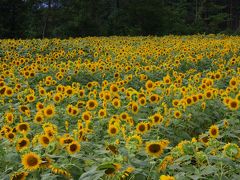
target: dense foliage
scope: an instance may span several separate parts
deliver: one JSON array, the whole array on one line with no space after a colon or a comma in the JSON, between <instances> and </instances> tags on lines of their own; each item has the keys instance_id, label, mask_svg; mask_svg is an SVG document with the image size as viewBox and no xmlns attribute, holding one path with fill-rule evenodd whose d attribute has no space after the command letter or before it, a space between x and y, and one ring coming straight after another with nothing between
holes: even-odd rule
<instances>
[{"instance_id":1,"label":"dense foliage","mask_svg":"<svg viewBox=\"0 0 240 180\"><path fill-rule=\"evenodd\" d=\"M67 37L95 36L124 35L155 35L178 34L215 33L230 33L239 34L240 30L240 0L0 0L0 38L16 38Z\"/></svg>"},{"instance_id":2,"label":"dense foliage","mask_svg":"<svg viewBox=\"0 0 240 180\"><path fill-rule=\"evenodd\" d=\"M212 35L204 36L196 35L194 36L136 37L120 37L102 38L98 37L74 38L67 40L54 39L10 40L0 40L0 179L48 179L78 179L83 180L106 179L159 179L163 180L186 179L240 179L240 145L239 141L240 133L240 95L239 90L240 74L240 37L218 36Z\"/></svg>"}]
</instances>

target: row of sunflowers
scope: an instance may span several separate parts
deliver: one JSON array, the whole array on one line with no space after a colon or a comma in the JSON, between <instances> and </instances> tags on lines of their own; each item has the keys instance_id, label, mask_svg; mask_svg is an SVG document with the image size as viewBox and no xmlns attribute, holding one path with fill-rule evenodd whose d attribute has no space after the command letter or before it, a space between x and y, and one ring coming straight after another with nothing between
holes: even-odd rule
<instances>
[{"instance_id":1,"label":"row of sunflowers","mask_svg":"<svg viewBox=\"0 0 240 180\"><path fill-rule=\"evenodd\" d=\"M158 179L162 180L195 179L240 179L240 94L239 90L240 86L240 37L236 36L214 35L195 35L191 36L137 37L94 37L61 39L48 39L16 40L10 39L0 40L0 179L22 180L27 179L77 179L81 180L114 179Z\"/></svg>"}]
</instances>

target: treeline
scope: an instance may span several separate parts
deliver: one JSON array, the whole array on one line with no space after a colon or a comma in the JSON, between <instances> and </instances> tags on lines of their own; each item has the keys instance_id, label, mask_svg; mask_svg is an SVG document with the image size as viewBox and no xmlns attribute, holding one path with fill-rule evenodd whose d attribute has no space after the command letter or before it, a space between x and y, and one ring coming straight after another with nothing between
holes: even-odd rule
<instances>
[{"instance_id":1,"label":"treeline","mask_svg":"<svg viewBox=\"0 0 240 180\"><path fill-rule=\"evenodd\" d=\"M59 38L86 36L99 36L122 35L156 35L179 34L214 33L240 34L240 0L0 0L0 38L28 38L61 37Z\"/></svg>"}]
</instances>

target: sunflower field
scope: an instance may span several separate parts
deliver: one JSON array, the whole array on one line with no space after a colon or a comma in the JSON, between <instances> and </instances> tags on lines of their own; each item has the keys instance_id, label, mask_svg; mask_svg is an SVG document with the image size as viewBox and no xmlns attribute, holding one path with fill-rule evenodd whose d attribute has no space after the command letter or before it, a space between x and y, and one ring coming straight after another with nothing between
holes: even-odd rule
<instances>
[{"instance_id":1,"label":"sunflower field","mask_svg":"<svg viewBox=\"0 0 240 180\"><path fill-rule=\"evenodd\" d=\"M223 179L240 179L240 65L240 37L236 36L216 35L192 35L194 36L132 37L93 37L62 39L46 39L18 40L8 39L0 40L0 175L0 179L5 180L41 179L46 180L60 179L95 180L99 179L106 180L140 180Z\"/></svg>"}]
</instances>

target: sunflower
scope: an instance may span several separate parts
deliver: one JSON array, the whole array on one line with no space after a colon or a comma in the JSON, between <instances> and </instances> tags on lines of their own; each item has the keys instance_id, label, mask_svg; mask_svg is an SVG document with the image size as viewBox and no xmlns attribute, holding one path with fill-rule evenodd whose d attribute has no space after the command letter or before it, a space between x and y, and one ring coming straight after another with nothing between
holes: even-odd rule
<instances>
[{"instance_id":1,"label":"sunflower","mask_svg":"<svg viewBox=\"0 0 240 180\"><path fill-rule=\"evenodd\" d=\"M17 151L20 151L28 147L30 143L29 139L27 138L21 138L19 139L18 140L16 146Z\"/></svg>"},{"instance_id":2,"label":"sunflower","mask_svg":"<svg viewBox=\"0 0 240 180\"><path fill-rule=\"evenodd\" d=\"M155 88L155 83L150 80L148 80L145 85L146 89L150 91L154 90Z\"/></svg>"},{"instance_id":3,"label":"sunflower","mask_svg":"<svg viewBox=\"0 0 240 180\"><path fill-rule=\"evenodd\" d=\"M55 106L53 105L48 105L48 106L44 108L43 113L44 111L44 115L46 118L50 118L54 116L55 114Z\"/></svg>"},{"instance_id":4,"label":"sunflower","mask_svg":"<svg viewBox=\"0 0 240 180\"><path fill-rule=\"evenodd\" d=\"M159 113L154 114L151 118L152 122L152 124L160 124L163 120L163 116Z\"/></svg>"},{"instance_id":5,"label":"sunflower","mask_svg":"<svg viewBox=\"0 0 240 180\"><path fill-rule=\"evenodd\" d=\"M14 121L14 117L13 113L9 112L5 114L5 118L7 123L10 124L12 124Z\"/></svg>"},{"instance_id":6,"label":"sunflower","mask_svg":"<svg viewBox=\"0 0 240 180\"><path fill-rule=\"evenodd\" d=\"M131 109L134 114L137 114L139 110L138 104L136 102L132 102Z\"/></svg>"},{"instance_id":7,"label":"sunflower","mask_svg":"<svg viewBox=\"0 0 240 180\"><path fill-rule=\"evenodd\" d=\"M161 144L161 142L147 142L146 144L145 151L146 151L148 155L156 157L159 157L163 152L163 148Z\"/></svg>"},{"instance_id":8,"label":"sunflower","mask_svg":"<svg viewBox=\"0 0 240 180\"><path fill-rule=\"evenodd\" d=\"M142 140L141 136L134 134L136 135L130 136L126 139L126 146L128 146L134 144L138 147L140 147L142 144Z\"/></svg>"},{"instance_id":9,"label":"sunflower","mask_svg":"<svg viewBox=\"0 0 240 180\"><path fill-rule=\"evenodd\" d=\"M19 111L24 114L26 115L29 114L30 110L26 105L23 105L19 106Z\"/></svg>"},{"instance_id":10,"label":"sunflower","mask_svg":"<svg viewBox=\"0 0 240 180\"><path fill-rule=\"evenodd\" d=\"M65 89L65 92L64 92L66 96L70 96L73 95L74 91L72 87L71 86L67 86Z\"/></svg>"},{"instance_id":11,"label":"sunflower","mask_svg":"<svg viewBox=\"0 0 240 180\"><path fill-rule=\"evenodd\" d=\"M13 92L14 93L12 88L10 87L6 87L6 89L4 93L5 95L9 97L13 96Z\"/></svg>"},{"instance_id":12,"label":"sunflower","mask_svg":"<svg viewBox=\"0 0 240 180\"><path fill-rule=\"evenodd\" d=\"M44 120L44 116L43 116L42 112L37 112L35 116L34 117L34 122L37 123L41 124Z\"/></svg>"},{"instance_id":13,"label":"sunflower","mask_svg":"<svg viewBox=\"0 0 240 180\"><path fill-rule=\"evenodd\" d=\"M109 144L106 148L107 151L108 149L111 153L115 154L119 154L118 149L115 145Z\"/></svg>"},{"instance_id":14,"label":"sunflower","mask_svg":"<svg viewBox=\"0 0 240 180\"><path fill-rule=\"evenodd\" d=\"M107 101L110 101L111 99L111 93L109 91L105 91L103 95L103 99Z\"/></svg>"},{"instance_id":15,"label":"sunflower","mask_svg":"<svg viewBox=\"0 0 240 180\"><path fill-rule=\"evenodd\" d=\"M86 108L89 110L93 110L98 107L98 102L95 100L88 100L86 104Z\"/></svg>"},{"instance_id":16,"label":"sunflower","mask_svg":"<svg viewBox=\"0 0 240 180\"><path fill-rule=\"evenodd\" d=\"M110 86L110 92L115 93L119 91L117 90L119 90L117 85L113 84Z\"/></svg>"},{"instance_id":17,"label":"sunflower","mask_svg":"<svg viewBox=\"0 0 240 180\"><path fill-rule=\"evenodd\" d=\"M49 168L52 163L53 160L48 157L42 157L41 160L41 164L38 166L41 168Z\"/></svg>"},{"instance_id":18,"label":"sunflower","mask_svg":"<svg viewBox=\"0 0 240 180\"><path fill-rule=\"evenodd\" d=\"M238 85L238 81L237 78L233 77L229 82L229 86L232 87L234 87Z\"/></svg>"},{"instance_id":19,"label":"sunflower","mask_svg":"<svg viewBox=\"0 0 240 180\"><path fill-rule=\"evenodd\" d=\"M43 110L44 108L44 107L43 103L39 102L38 101L36 105L37 111Z\"/></svg>"},{"instance_id":20,"label":"sunflower","mask_svg":"<svg viewBox=\"0 0 240 180\"><path fill-rule=\"evenodd\" d=\"M70 104L69 104L66 109L67 113L72 116L74 116L78 115L79 111L80 110L76 107Z\"/></svg>"},{"instance_id":21,"label":"sunflower","mask_svg":"<svg viewBox=\"0 0 240 180\"><path fill-rule=\"evenodd\" d=\"M73 142L74 140L72 137L68 136L64 136L59 139L61 145L67 145Z\"/></svg>"},{"instance_id":22,"label":"sunflower","mask_svg":"<svg viewBox=\"0 0 240 180\"><path fill-rule=\"evenodd\" d=\"M171 84L171 79L169 75L168 75L163 78L163 82L166 84Z\"/></svg>"},{"instance_id":23,"label":"sunflower","mask_svg":"<svg viewBox=\"0 0 240 180\"><path fill-rule=\"evenodd\" d=\"M193 95L192 98L194 103L196 103L198 100L198 96L197 95Z\"/></svg>"},{"instance_id":24,"label":"sunflower","mask_svg":"<svg viewBox=\"0 0 240 180\"><path fill-rule=\"evenodd\" d=\"M16 134L12 132L8 132L6 133L6 137L11 143L13 141L16 135L14 135Z\"/></svg>"},{"instance_id":25,"label":"sunflower","mask_svg":"<svg viewBox=\"0 0 240 180\"><path fill-rule=\"evenodd\" d=\"M100 109L98 112L98 114L99 118L103 118L106 117L107 113L107 111L104 107L104 109Z\"/></svg>"},{"instance_id":26,"label":"sunflower","mask_svg":"<svg viewBox=\"0 0 240 180\"><path fill-rule=\"evenodd\" d=\"M172 101L172 105L175 107L177 107L179 104L179 100L176 99Z\"/></svg>"},{"instance_id":27,"label":"sunflower","mask_svg":"<svg viewBox=\"0 0 240 180\"><path fill-rule=\"evenodd\" d=\"M16 127L17 131L21 133L28 133L26 132L30 131L30 127L29 123L25 122L21 123L19 123Z\"/></svg>"},{"instance_id":28,"label":"sunflower","mask_svg":"<svg viewBox=\"0 0 240 180\"><path fill-rule=\"evenodd\" d=\"M50 137L44 134L42 135L40 135L38 139L41 145L45 148L46 148L51 141L51 139L49 138Z\"/></svg>"},{"instance_id":29,"label":"sunflower","mask_svg":"<svg viewBox=\"0 0 240 180\"><path fill-rule=\"evenodd\" d=\"M138 133L142 134L146 132L147 130L147 128L146 123L142 122L141 122L137 124L136 129Z\"/></svg>"},{"instance_id":30,"label":"sunflower","mask_svg":"<svg viewBox=\"0 0 240 180\"><path fill-rule=\"evenodd\" d=\"M207 92L206 90L204 94L206 99L212 99L213 95L213 91L211 90L207 90Z\"/></svg>"},{"instance_id":31,"label":"sunflower","mask_svg":"<svg viewBox=\"0 0 240 180\"><path fill-rule=\"evenodd\" d=\"M40 87L38 91L39 91L40 96L45 96L46 94L46 90L42 87Z\"/></svg>"},{"instance_id":32,"label":"sunflower","mask_svg":"<svg viewBox=\"0 0 240 180\"><path fill-rule=\"evenodd\" d=\"M157 103L160 99L159 95L155 94L152 94L149 99L150 101L150 103Z\"/></svg>"},{"instance_id":33,"label":"sunflower","mask_svg":"<svg viewBox=\"0 0 240 180\"><path fill-rule=\"evenodd\" d=\"M177 111L174 111L174 117L178 119L181 118L182 114L179 110L175 110Z\"/></svg>"},{"instance_id":34,"label":"sunflower","mask_svg":"<svg viewBox=\"0 0 240 180\"><path fill-rule=\"evenodd\" d=\"M139 105L144 106L146 105L146 98L144 97L140 97L138 100Z\"/></svg>"},{"instance_id":35,"label":"sunflower","mask_svg":"<svg viewBox=\"0 0 240 180\"><path fill-rule=\"evenodd\" d=\"M121 105L121 103L120 99L116 98L115 97L112 101L112 105L116 108L119 108Z\"/></svg>"},{"instance_id":36,"label":"sunflower","mask_svg":"<svg viewBox=\"0 0 240 180\"><path fill-rule=\"evenodd\" d=\"M192 97L190 96L185 99L186 100L186 104L189 106L192 105L193 101Z\"/></svg>"},{"instance_id":37,"label":"sunflower","mask_svg":"<svg viewBox=\"0 0 240 180\"><path fill-rule=\"evenodd\" d=\"M224 155L228 157L233 159L238 158L240 157L240 149L238 145L234 143L229 143L227 144L223 147L223 151Z\"/></svg>"},{"instance_id":38,"label":"sunflower","mask_svg":"<svg viewBox=\"0 0 240 180\"><path fill-rule=\"evenodd\" d=\"M55 127L51 126L43 126L44 131L45 135L46 135L52 140L57 132L57 129Z\"/></svg>"},{"instance_id":39,"label":"sunflower","mask_svg":"<svg viewBox=\"0 0 240 180\"><path fill-rule=\"evenodd\" d=\"M232 97L229 101L228 105L229 109L234 111L239 109L239 103L237 99L232 99Z\"/></svg>"},{"instance_id":40,"label":"sunflower","mask_svg":"<svg viewBox=\"0 0 240 180\"><path fill-rule=\"evenodd\" d=\"M84 121L90 121L92 117L91 112L87 111L86 111L82 113L82 116L81 116Z\"/></svg>"},{"instance_id":41,"label":"sunflower","mask_svg":"<svg viewBox=\"0 0 240 180\"><path fill-rule=\"evenodd\" d=\"M75 154L75 153L80 151L80 144L76 141L71 142L70 144L68 144L67 148L67 152L70 154Z\"/></svg>"},{"instance_id":42,"label":"sunflower","mask_svg":"<svg viewBox=\"0 0 240 180\"><path fill-rule=\"evenodd\" d=\"M18 172L13 174L12 174L10 178L10 180L25 180L28 175L28 172Z\"/></svg>"},{"instance_id":43,"label":"sunflower","mask_svg":"<svg viewBox=\"0 0 240 180\"><path fill-rule=\"evenodd\" d=\"M128 119L129 115L127 112L124 112L120 114L120 119L126 121Z\"/></svg>"},{"instance_id":44,"label":"sunflower","mask_svg":"<svg viewBox=\"0 0 240 180\"><path fill-rule=\"evenodd\" d=\"M174 180L176 179L172 176L166 175L161 175L159 178L159 180Z\"/></svg>"},{"instance_id":45,"label":"sunflower","mask_svg":"<svg viewBox=\"0 0 240 180\"><path fill-rule=\"evenodd\" d=\"M55 103L59 103L62 99L62 94L60 93L56 93L53 97L53 99Z\"/></svg>"},{"instance_id":46,"label":"sunflower","mask_svg":"<svg viewBox=\"0 0 240 180\"><path fill-rule=\"evenodd\" d=\"M85 90L84 89L80 89L78 92L79 97L82 98L83 98L85 94Z\"/></svg>"},{"instance_id":47,"label":"sunflower","mask_svg":"<svg viewBox=\"0 0 240 180\"><path fill-rule=\"evenodd\" d=\"M118 134L119 130L117 126L115 125L109 125L108 130L109 135L114 136Z\"/></svg>"},{"instance_id":48,"label":"sunflower","mask_svg":"<svg viewBox=\"0 0 240 180\"><path fill-rule=\"evenodd\" d=\"M24 169L31 171L38 169L41 162L41 160L40 156L33 152L30 152L22 156L22 163L24 167Z\"/></svg>"},{"instance_id":49,"label":"sunflower","mask_svg":"<svg viewBox=\"0 0 240 180\"><path fill-rule=\"evenodd\" d=\"M202 100L204 96L202 93L200 93L197 95L198 99L198 100Z\"/></svg>"},{"instance_id":50,"label":"sunflower","mask_svg":"<svg viewBox=\"0 0 240 180\"><path fill-rule=\"evenodd\" d=\"M209 130L209 133L210 137L215 138L217 138L219 134L219 129L217 125L212 125Z\"/></svg>"},{"instance_id":51,"label":"sunflower","mask_svg":"<svg viewBox=\"0 0 240 180\"><path fill-rule=\"evenodd\" d=\"M30 102L28 103L35 101L36 97L35 98L34 94L30 94L26 96L27 102Z\"/></svg>"},{"instance_id":52,"label":"sunflower","mask_svg":"<svg viewBox=\"0 0 240 180\"><path fill-rule=\"evenodd\" d=\"M199 137L199 141L205 144L206 145L208 145L209 140L209 136L205 134L201 134Z\"/></svg>"},{"instance_id":53,"label":"sunflower","mask_svg":"<svg viewBox=\"0 0 240 180\"><path fill-rule=\"evenodd\" d=\"M121 164L114 163L113 162L112 167L108 167L105 171L105 174L109 176L113 176L115 173L121 169Z\"/></svg>"}]
</instances>

